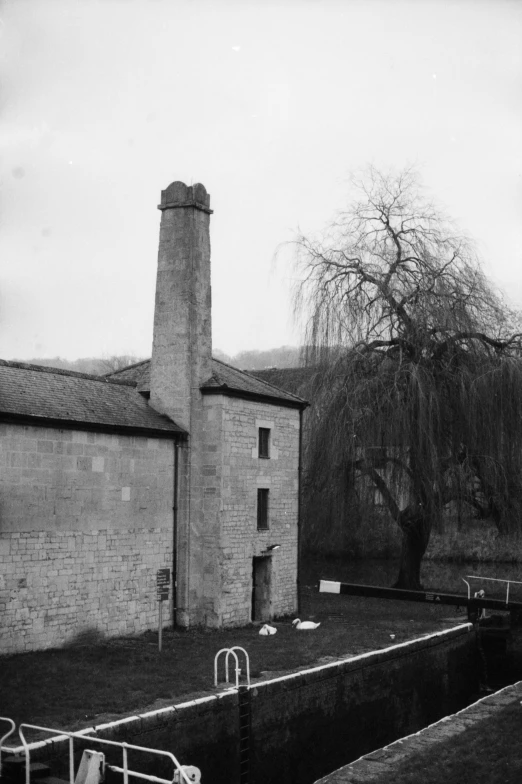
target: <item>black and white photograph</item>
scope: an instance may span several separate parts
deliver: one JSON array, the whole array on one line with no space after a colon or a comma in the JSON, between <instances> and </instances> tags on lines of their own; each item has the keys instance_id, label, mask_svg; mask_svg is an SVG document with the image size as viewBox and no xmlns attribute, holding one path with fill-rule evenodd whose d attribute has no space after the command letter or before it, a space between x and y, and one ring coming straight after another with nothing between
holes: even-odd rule
<instances>
[{"instance_id":1,"label":"black and white photograph","mask_svg":"<svg viewBox=\"0 0 522 784\"><path fill-rule=\"evenodd\" d=\"M0 0L0 784L453 784L520 784L522 778L522 2L515 0Z\"/></svg>"}]
</instances>

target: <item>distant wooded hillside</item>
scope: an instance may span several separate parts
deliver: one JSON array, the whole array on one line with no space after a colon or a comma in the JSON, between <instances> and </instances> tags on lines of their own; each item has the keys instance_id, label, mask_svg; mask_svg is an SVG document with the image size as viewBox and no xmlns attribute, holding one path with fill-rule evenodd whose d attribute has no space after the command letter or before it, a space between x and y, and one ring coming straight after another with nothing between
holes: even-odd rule
<instances>
[{"instance_id":1,"label":"distant wooded hillside","mask_svg":"<svg viewBox=\"0 0 522 784\"><path fill-rule=\"evenodd\" d=\"M247 370L263 370L269 368L290 368L299 366L300 349L296 347L285 346L268 350L253 350L240 352L234 356L230 356L216 348L212 353L215 357L240 369ZM119 370L141 361L147 358L133 355L121 355L102 358L89 357L72 360L67 360L60 357L23 359L19 361L42 366L58 368L97 375L101 375Z\"/></svg>"},{"instance_id":2,"label":"distant wooded hillside","mask_svg":"<svg viewBox=\"0 0 522 784\"><path fill-rule=\"evenodd\" d=\"M247 370L261 370L269 368L286 368L299 366L301 350L297 347L289 346L282 346L282 347L265 350L253 350L243 351L233 356L228 355L218 349L214 350L213 354L216 358L228 363L240 369Z\"/></svg>"}]
</instances>

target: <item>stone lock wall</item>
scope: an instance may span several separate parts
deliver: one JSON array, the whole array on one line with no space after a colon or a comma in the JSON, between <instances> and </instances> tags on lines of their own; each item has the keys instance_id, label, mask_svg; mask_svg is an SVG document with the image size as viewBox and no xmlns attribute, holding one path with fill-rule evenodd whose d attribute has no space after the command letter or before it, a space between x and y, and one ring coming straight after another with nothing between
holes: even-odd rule
<instances>
[{"instance_id":1,"label":"stone lock wall","mask_svg":"<svg viewBox=\"0 0 522 784\"><path fill-rule=\"evenodd\" d=\"M214 784L239 784L243 779L240 774L240 750L248 749L249 779L253 784L296 782L310 784L336 768L462 708L478 688L477 649L476 637L471 625L466 624L402 643L286 675L268 681L256 680L249 689L243 687L243 709L239 707L240 696L236 688L221 689L211 695L158 710L127 717L119 721L88 728L85 732L99 738L173 752L182 764L196 765L202 771L202 781ZM47 762L55 775L68 776L68 742L62 737L36 742L30 760ZM121 750L116 754L87 737L74 743L78 763L83 748L98 748L106 753L108 764L121 764ZM147 756L147 773L165 778L172 776L172 766ZM240 733L240 709L244 716L245 706L250 719L247 734ZM139 760L137 770L143 770L143 761ZM21 746L13 752L24 753Z\"/></svg>"},{"instance_id":2,"label":"stone lock wall","mask_svg":"<svg viewBox=\"0 0 522 784\"><path fill-rule=\"evenodd\" d=\"M0 425L0 654L60 645L86 634L118 635L139 632L157 626L158 610L155 587L156 569L172 566L173 443L169 440L7 424ZM164 622L169 623L168 603L164 604Z\"/></svg>"}]
</instances>

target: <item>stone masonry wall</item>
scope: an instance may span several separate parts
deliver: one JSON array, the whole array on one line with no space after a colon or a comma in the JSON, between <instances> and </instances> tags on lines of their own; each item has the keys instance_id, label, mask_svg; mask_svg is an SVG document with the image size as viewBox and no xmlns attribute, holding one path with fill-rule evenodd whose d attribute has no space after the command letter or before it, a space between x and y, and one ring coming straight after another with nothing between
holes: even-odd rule
<instances>
[{"instance_id":1,"label":"stone masonry wall","mask_svg":"<svg viewBox=\"0 0 522 784\"><path fill-rule=\"evenodd\" d=\"M276 616L295 612L297 605L297 532L298 510L299 413L296 409L229 397L209 396L205 398L204 458L201 469L202 504L206 515L204 558L201 568L209 607L213 606L213 622L217 625L240 625L251 621L253 557L267 555L266 546L279 543L280 549L273 551L271 584L272 614ZM257 488L269 489L269 529L257 530ZM271 446L269 459L258 458L258 427L270 428Z\"/></svg>"},{"instance_id":2,"label":"stone masonry wall","mask_svg":"<svg viewBox=\"0 0 522 784\"><path fill-rule=\"evenodd\" d=\"M56 646L88 633L113 635L139 632L158 625L154 575L157 570L172 564L173 443L168 440L6 424L0 424L0 616L0 653L4 653ZM164 605L164 621L169 622L168 608Z\"/></svg>"},{"instance_id":3,"label":"stone masonry wall","mask_svg":"<svg viewBox=\"0 0 522 784\"><path fill-rule=\"evenodd\" d=\"M267 546L278 543L282 546L272 555L272 613L276 616L295 612L297 608L297 557L299 438L299 410L230 398L224 413L224 443L223 470L228 486L224 486L222 540L224 560L223 577L228 592L224 594L223 607L224 621L235 618L248 623L251 613L252 557L262 555ZM257 488L269 488L269 529L257 531ZM258 427L265 427L271 430L270 459L258 458Z\"/></svg>"}]
</instances>

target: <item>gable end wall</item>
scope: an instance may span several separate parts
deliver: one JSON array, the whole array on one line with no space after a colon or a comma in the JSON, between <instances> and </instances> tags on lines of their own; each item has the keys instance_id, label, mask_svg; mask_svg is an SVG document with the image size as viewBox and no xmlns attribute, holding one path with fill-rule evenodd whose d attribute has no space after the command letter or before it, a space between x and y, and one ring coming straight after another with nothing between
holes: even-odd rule
<instances>
[{"instance_id":1,"label":"gable end wall","mask_svg":"<svg viewBox=\"0 0 522 784\"><path fill-rule=\"evenodd\" d=\"M206 510L212 520L218 519L219 541L213 541L218 555L206 566L207 596L211 593L210 575L214 581L213 602L214 616L224 626L245 624L251 621L252 599L252 565L254 556L267 555L266 547L275 543L282 546L272 554L272 616L294 613L297 608L297 543L298 509L299 431L300 419L298 410L236 398L210 396L205 398L205 438L207 453L203 476ZM257 488L269 488L269 530L257 531ZM269 427L271 431L271 459L257 458L258 427Z\"/></svg>"}]
</instances>

